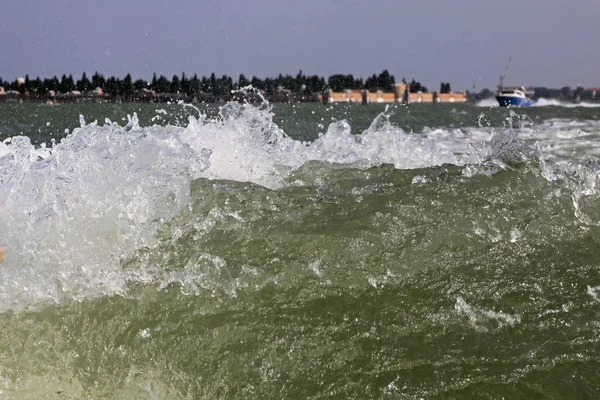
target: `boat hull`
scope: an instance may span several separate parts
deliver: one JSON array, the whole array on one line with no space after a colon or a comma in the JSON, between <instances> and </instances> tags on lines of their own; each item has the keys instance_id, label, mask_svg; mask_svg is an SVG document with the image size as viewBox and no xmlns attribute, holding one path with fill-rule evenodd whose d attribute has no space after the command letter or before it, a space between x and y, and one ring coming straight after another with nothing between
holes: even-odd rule
<instances>
[{"instance_id":1,"label":"boat hull","mask_svg":"<svg viewBox=\"0 0 600 400\"><path fill-rule=\"evenodd\" d=\"M500 106L504 107L511 106L517 106L524 107L531 106L533 103L532 99L512 96L504 96L498 95L500 96L496 96L496 98Z\"/></svg>"}]
</instances>

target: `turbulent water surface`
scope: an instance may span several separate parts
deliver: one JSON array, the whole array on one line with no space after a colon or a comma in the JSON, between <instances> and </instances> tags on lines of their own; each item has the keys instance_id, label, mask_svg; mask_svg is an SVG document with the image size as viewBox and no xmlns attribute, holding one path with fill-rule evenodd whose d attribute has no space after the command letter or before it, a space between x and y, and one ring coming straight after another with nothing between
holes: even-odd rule
<instances>
[{"instance_id":1,"label":"turbulent water surface","mask_svg":"<svg viewBox=\"0 0 600 400\"><path fill-rule=\"evenodd\" d=\"M510 110L471 105L269 105L226 104L221 106L68 104L54 105L0 104L0 243L8 250L0 271L0 399L111 399L456 398L600 398L600 107L565 107L548 101L544 107Z\"/></svg>"}]
</instances>

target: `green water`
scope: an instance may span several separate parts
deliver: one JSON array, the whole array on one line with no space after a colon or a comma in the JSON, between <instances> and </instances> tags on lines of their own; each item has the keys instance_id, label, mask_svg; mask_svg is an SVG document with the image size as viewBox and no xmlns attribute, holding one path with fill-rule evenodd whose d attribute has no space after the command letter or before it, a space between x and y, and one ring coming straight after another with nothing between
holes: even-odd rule
<instances>
[{"instance_id":1,"label":"green water","mask_svg":"<svg viewBox=\"0 0 600 400\"><path fill-rule=\"evenodd\" d=\"M158 225L157 242L119 255L119 267L128 281L120 292L70 298L68 284L97 285L85 274L56 278L65 297L7 308L0 313L0 399L338 399L600 398L600 228L600 201L594 189L595 175L585 167L567 173L555 167L556 179L548 179L549 169L539 158L517 159L505 152L500 156L509 166L503 169L494 164L436 166L401 170L385 164L364 169L318 161L305 163L285 180L305 183L270 189L244 181L195 179L189 185L189 205ZM108 118L124 125L123 114L137 112L142 127L152 123L185 125L190 111L174 105L62 105L58 106L1 105L0 132L13 134L20 129L39 142L79 126L79 113L89 122ZM417 106L395 108L390 122L408 132L438 129L504 127L510 112L467 105ZM286 133L300 140L315 140L333 120L347 119L357 133L367 129L384 107L306 105L275 105L274 120ZM598 109L546 107L524 110L528 121L598 121ZM29 275L12 274L13 279L43 279L49 267L41 262L25 265L9 258L7 268L28 268ZM205 109L216 116L217 109ZM467 173L470 167L481 173Z\"/></svg>"},{"instance_id":2,"label":"green water","mask_svg":"<svg viewBox=\"0 0 600 400\"><path fill-rule=\"evenodd\" d=\"M508 114L507 109L483 107L477 107L471 104L442 104L384 105L330 104L326 105L318 103L288 104L275 103L273 107L274 121L289 135L300 140L314 140L319 133L324 133L331 121L348 120L354 132L359 133L367 129L378 114L388 109L391 122L407 132L422 132L425 127L432 129L440 128L493 127L500 127L507 123ZM95 121L102 125L107 118L122 125L126 124L127 116L136 113L143 127L155 124L180 126L187 125L189 115L199 115L189 106L166 104L62 104L58 105L6 103L0 105L0 139L21 134L28 136L36 143L49 142L52 138L59 139L65 136L65 132L80 126L79 119L80 114L87 123ZM549 119L600 120L600 108L592 108L580 107L572 108L549 106L517 109L519 114L525 116L534 123L539 123ZM218 114L219 106L212 104L200 104L195 106L201 113L213 118Z\"/></svg>"}]
</instances>

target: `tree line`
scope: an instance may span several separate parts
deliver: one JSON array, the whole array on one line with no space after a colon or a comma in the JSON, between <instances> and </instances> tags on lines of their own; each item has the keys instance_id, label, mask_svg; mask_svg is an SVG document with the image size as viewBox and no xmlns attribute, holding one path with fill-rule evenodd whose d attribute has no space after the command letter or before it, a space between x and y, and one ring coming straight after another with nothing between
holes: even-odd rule
<instances>
[{"instance_id":1,"label":"tree line","mask_svg":"<svg viewBox=\"0 0 600 400\"><path fill-rule=\"evenodd\" d=\"M395 78L385 69L379 74L374 74L366 79L356 78L351 74L334 74L327 79L317 75L306 76L301 69L296 76L279 74L276 78L269 78L261 79L254 76L249 79L242 73L236 80L226 75L218 77L213 72L209 77L204 76L200 78L197 74L189 77L183 72L181 76L175 75L170 79L163 75L159 76L155 73L150 81L140 79L134 80L129 73L122 79L113 76L106 78L96 71L89 79L85 71L79 80L75 80L72 75L63 74L60 80L57 76L43 79L39 77L32 79L26 74L24 82L16 79L12 82L4 81L0 77L0 85L7 90L14 90L23 93L47 94L51 91L58 93L69 93L76 90L85 93L100 88L104 93L114 96L130 96L145 89L154 91L158 93L178 93L193 97L201 93L210 94L216 96L225 96L230 94L232 90L243 88L249 85L268 94L274 94L282 90L303 94L317 94L330 89L337 92L345 90L362 90L375 91L379 90L390 92L395 90ZM409 84L403 77L402 81L408 85L411 92L427 92L427 88L413 79Z\"/></svg>"}]
</instances>

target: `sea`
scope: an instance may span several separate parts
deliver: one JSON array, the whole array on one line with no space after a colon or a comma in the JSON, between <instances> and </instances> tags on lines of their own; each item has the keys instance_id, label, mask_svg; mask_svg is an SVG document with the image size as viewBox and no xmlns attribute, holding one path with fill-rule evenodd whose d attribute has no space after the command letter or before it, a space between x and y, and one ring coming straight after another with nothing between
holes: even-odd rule
<instances>
[{"instance_id":1,"label":"sea","mask_svg":"<svg viewBox=\"0 0 600 400\"><path fill-rule=\"evenodd\" d=\"M499 108L490 100L474 104L240 104L0 104L0 243L8 253L0 269L0 399L600 399L600 106L589 103L573 105L545 99L528 108Z\"/></svg>"}]
</instances>

